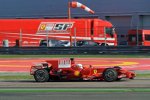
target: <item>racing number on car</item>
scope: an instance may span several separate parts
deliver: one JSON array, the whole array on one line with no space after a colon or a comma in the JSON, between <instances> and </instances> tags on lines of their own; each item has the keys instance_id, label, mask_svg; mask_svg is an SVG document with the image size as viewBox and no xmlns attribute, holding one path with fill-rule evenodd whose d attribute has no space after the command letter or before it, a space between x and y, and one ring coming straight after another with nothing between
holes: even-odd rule
<instances>
[{"instance_id":1,"label":"racing number on car","mask_svg":"<svg viewBox=\"0 0 150 100\"><path fill-rule=\"evenodd\" d=\"M97 72L97 70L92 71L94 72L95 75Z\"/></svg>"}]
</instances>

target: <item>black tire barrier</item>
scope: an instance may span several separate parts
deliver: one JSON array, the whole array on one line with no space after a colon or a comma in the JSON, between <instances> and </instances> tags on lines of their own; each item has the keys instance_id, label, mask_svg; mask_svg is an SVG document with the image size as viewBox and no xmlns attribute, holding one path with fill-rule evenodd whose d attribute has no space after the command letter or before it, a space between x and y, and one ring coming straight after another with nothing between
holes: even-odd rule
<instances>
[{"instance_id":1,"label":"black tire barrier","mask_svg":"<svg viewBox=\"0 0 150 100\"><path fill-rule=\"evenodd\" d=\"M150 46L116 46L118 47L112 46L104 46L100 47L1 47L0 50L0 54L22 54L27 55L27 54L31 55L35 55L39 54L39 55L43 54L60 55L73 54L71 55L81 54L85 55L90 54L88 55L93 54L126 54L124 55L129 54L150 54Z\"/></svg>"}]
</instances>

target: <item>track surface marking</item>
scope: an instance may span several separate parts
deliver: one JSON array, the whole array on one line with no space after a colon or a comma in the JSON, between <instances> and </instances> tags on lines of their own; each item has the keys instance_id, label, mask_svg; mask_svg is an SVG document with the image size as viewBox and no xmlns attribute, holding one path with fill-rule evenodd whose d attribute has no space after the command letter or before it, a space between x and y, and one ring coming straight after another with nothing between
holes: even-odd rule
<instances>
[{"instance_id":1,"label":"track surface marking","mask_svg":"<svg viewBox=\"0 0 150 100\"><path fill-rule=\"evenodd\" d=\"M87 65L91 64L92 65L95 67L105 67L120 66L127 69L132 70L150 70L150 58L77 58L75 59L76 63L79 63ZM30 67L34 64L38 63L43 62L46 60L50 60L50 58L18 58L16 59L0 59L0 71L3 72L28 72L30 71ZM55 59L60 59L58 58L52 58Z\"/></svg>"}]
</instances>

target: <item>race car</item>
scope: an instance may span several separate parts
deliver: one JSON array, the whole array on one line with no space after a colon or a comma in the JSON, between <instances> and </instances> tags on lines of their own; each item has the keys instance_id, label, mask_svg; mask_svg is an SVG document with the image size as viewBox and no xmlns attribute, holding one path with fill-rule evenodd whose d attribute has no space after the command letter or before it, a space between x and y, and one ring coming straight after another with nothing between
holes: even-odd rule
<instances>
[{"instance_id":1,"label":"race car","mask_svg":"<svg viewBox=\"0 0 150 100\"><path fill-rule=\"evenodd\" d=\"M120 80L123 78L125 78L134 79L136 75L134 72L127 70L124 69L118 66L110 67L95 67L91 65L76 64L74 58L66 58L62 59L56 59L48 60L44 62L39 63L32 66L31 65L30 74L33 75L36 82L43 82L54 81L73 80L100 80L104 81L111 82L115 81Z\"/></svg>"}]
</instances>

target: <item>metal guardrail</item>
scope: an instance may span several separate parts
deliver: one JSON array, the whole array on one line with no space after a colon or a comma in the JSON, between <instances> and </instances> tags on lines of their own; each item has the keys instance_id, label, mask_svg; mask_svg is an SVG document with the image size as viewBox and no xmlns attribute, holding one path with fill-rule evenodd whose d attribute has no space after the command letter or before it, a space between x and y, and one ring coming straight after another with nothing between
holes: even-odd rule
<instances>
[{"instance_id":1,"label":"metal guardrail","mask_svg":"<svg viewBox=\"0 0 150 100\"><path fill-rule=\"evenodd\" d=\"M32 55L43 54L52 54L56 55L71 54L139 54L143 53L145 54L150 53L150 46L120 46L116 47L112 46L103 46L101 47L47 47L49 48L45 47L1 47L0 50L0 54L28 54Z\"/></svg>"}]
</instances>

